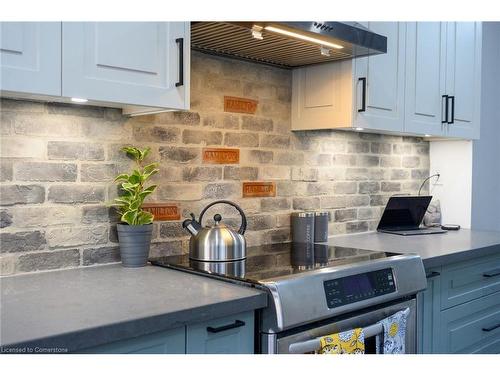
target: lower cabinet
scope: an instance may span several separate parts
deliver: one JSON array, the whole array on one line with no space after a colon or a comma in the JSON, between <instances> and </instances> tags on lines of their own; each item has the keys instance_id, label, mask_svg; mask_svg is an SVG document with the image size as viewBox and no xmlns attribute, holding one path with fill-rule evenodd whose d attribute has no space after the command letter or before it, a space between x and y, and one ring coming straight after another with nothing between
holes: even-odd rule
<instances>
[{"instance_id":1,"label":"lower cabinet","mask_svg":"<svg viewBox=\"0 0 500 375\"><path fill-rule=\"evenodd\" d=\"M250 312L239 315L227 317L195 325L187 326L186 337L186 352L189 354L250 354L254 353L254 312Z\"/></svg>"},{"instance_id":2,"label":"lower cabinet","mask_svg":"<svg viewBox=\"0 0 500 375\"><path fill-rule=\"evenodd\" d=\"M173 329L97 346L78 351L78 353L85 354L192 354L254 354L254 311L250 311L196 324L181 327Z\"/></svg>"},{"instance_id":3,"label":"lower cabinet","mask_svg":"<svg viewBox=\"0 0 500 375\"><path fill-rule=\"evenodd\" d=\"M500 293L499 289L500 281L500 255L484 257L465 262L461 262L427 270L427 289L417 295L418 317L418 349L420 353L500 353Z\"/></svg>"}]
</instances>

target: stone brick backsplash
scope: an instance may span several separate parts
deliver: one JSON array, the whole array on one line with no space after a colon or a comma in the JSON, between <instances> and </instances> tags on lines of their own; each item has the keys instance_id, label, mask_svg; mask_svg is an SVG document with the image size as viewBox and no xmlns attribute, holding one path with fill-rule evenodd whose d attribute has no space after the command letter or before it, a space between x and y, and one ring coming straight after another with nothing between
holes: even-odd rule
<instances>
[{"instance_id":1,"label":"stone brick backsplash","mask_svg":"<svg viewBox=\"0 0 500 375\"><path fill-rule=\"evenodd\" d=\"M124 145L148 146L152 148L152 159L160 162L161 172L154 178L159 187L150 201L178 203L183 218L193 211L197 216L205 205L216 199L230 199L241 205L248 217L247 239L249 246L290 240L290 213L295 210L323 209L331 212L330 234L337 234L367 231L375 228L387 199L393 194L416 193L422 180L429 174L429 144L418 138L339 131L290 132L291 78L289 71L192 52L191 112L171 112L130 118L122 115L119 109L2 99L1 103L0 224L0 271L1 275L95 265L120 261L116 231L117 215L104 204L117 195L117 188L112 181L115 174L126 171L132 163L118 151ZM181 228L181 221L155 223L151 256L187 253L189 237ZM240 163L228 165L202 164L203 147L240 148ZM276 198L242 198L242 181L272 181L276 183ZM223 112L225 95L259 100L255 115ZM215 212L220 212L228 224L239 225L236 211L229 207L216 206L207 213L207 223Z\"/></svg>"}]
</instances>

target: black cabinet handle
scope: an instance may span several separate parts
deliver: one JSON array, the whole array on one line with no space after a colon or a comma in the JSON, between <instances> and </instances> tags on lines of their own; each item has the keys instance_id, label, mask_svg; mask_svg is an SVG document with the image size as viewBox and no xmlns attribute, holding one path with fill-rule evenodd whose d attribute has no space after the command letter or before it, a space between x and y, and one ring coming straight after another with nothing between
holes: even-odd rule
<instances>
[{"instance_id":1,"label":"black cabinet handle","mask_svg":"<svg viewBox=\"0 0 500 375\"><path fill-rule=\"evenodd\" d=\"M451 121L446 122L449 124L454 124L454 118L455 110L454 112L455 104L455 97L453 96L448 96L448 99L451 99Z\"/></svg>"},{"instance_id":2,"label":"black cabinet handle","mask_svg":"<svg viewBox=\"0 0 500 375\"><path fill-rule=\"evenodd\" d=\"M366 77L360 77L362 78L358 78L358 82L361 81L362 83L362 105L361 109L358 109L358 112L362 112L366 111Z\"/></svg>"},{"instance_id":3,"label":"black cabinet handle","mask_svg":"<svg viewBox=\"0 0 500 375\"><path fill-rule=\"evenodd\" d=\"M175 41L178 45L179 51L179 80L175 85L176 87L183 86L184 84L184 65L183 60L184 60L183 56L184 44L184 38L179 38L175 39Z\"/></svg>"},{"instance_id":4,"label":"black cabinet handle","mask_svg":"<svg viewBox=\"0 0 500 375\"><path fill-rule=\"evenodd\" d=\"M218 327L207 327L207 331L211 333L216 333L232 329L240 327L245 326L245 322L240 320L235 320L235 322L224 326Z\"/></svg>"},{"instance_id":5,"label":"black cabinet handle","mask_svg":"<svg viewBox=\"0 0 500 375\"><path fill-rule=\"evenodd\" d=\"M433 271L431 272L427 274L426 273L426 278L433 278L441 275L440 274L440 273L436 271Z\"/></svg>"},{"instance_id":6,"label":"black cabinet handle","mask_svg":"<svg viewBox=\"0 0 500 375\"><path fill-rule=\"evenodd\" d=\"M490 327L484 328L482 328L482 331L487 332L493 331L494 330L500 328L500 323L498 323L495 325Z\"/></svg>"},{"instance_id":7,"label":"black cabinet handle","mask_svg":"<svg viewBox=\"0 0 500 375\"><path fill-rule=\"evenodd\" d=\"M484 273L483 276L484 277L488 278L498 276L500 275L500 268L498 268Z\"/></svg>"},{"instance_id":8,"label":"black cabinet handle","mask_svg":"<svg viewBox=\"0 0 500 375\"><path fill-rule=\"evenodd\" d=\"M443 100L444 98L445 108L445 113L444 120L441 121L442 124L448 123L448 117L449 107L448 100L449 96L447 95L442 95Z\"/></svg>"}]
</instances>

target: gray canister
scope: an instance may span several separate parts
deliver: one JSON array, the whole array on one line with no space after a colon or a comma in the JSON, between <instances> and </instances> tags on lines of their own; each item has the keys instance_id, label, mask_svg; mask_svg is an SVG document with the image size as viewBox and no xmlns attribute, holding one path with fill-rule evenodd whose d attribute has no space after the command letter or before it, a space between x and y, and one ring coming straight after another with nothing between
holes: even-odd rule
<instances>
[{"instance_id":1,"label":"gray canister","mask_svg":"<svg viewBox=\"0 0 500 375\"><path fill-rule=\"evenodd\" d=\"M317 243L328 242L328 229L329 217L329 213L324 211L320 211L313 213L315 214L314 231L314 242Z\"/></svg>"},{"instance_id":2,"label":"gray canister","mask_svg":"<svg viewBox=\"0 0 500 375\"><path fill-rule=\"evenodd\" d=\"M314 243L314 234L315 212L295 212L291 214L292 228L292 242L310 243Z\"/></svg>"}]
</instances>

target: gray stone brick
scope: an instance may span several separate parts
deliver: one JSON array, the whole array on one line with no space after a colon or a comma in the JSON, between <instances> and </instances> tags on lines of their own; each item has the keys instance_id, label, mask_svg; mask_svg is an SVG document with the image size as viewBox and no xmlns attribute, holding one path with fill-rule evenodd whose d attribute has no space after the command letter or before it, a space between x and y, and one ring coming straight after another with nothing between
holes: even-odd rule
<instances>
[{"instance_id":1,"label":"gray stone brick","mask_svg":"<svg viewBox=\"0 0 500 375\"><path fill-rule=\"evenodd\" d=\"M380 166L383 167L401 167L401 157L397 156L385 156L380 158Z\"/></svg>"},{"instance_id":2,"label":"gray stone brick","mask_svg":"<svg viewBox=\"0 0 500 375\"><path fill-rule=\"evenodd\" d=\"M336 210L334 214L335 221L340 222L355 220L357 217L357 210L355 209L347 208L349 209L344 209Z\"/></svg>"},{"instance_id":3,"label":"gray stone brick","mask_svg":"<svg viewBox=\"0 0 500 375\"><path fill-rule=\"evenodd\" d=\"M35 101L25 100L16 100L4 98L0 98L0 110L3 111L15 112L28 113L45 113L45 103Z\"/></svg>"},{"instance_id":4,"label":"gray stone brick","mask_svg":"<svg viewBox=\"0 0 500 375\"><path fill-rule=\"evenodd\" d=\"M251 231L259 231L274 228L276 224L276 220L274 216L270 215L253 215L247 217L247 229Z\"/></svg>"},{"instance_id":5,"label":"gray stone brick","mask_svg":"<svg viewBox=\"0 0 500 375\"><path fill-rule=\"evenodd\" d=\"M265 166L260 168L259 174L259 178L263 180L286 180L290 179L291 171L290 167L286 166Z\"/></svg>"},{"instance_id":6,"label":"gray stone brick","mask_svg":"<svg viewBox=\"0 0 500 375\"><path fill-rule=\"evenodd\" d=\"M402 161L402 166L406 168L415 168L419 166L420 164L420 158L416 156L403 156Z\"/></svg>"},{"instance_id":7,"label":"gray stone brick","mask_svg":"<svg viewBox=\"0 0 500 375\"><path fill-rule=\"evenodd\" d=\"M279 153L275 153L275 164L282 165L292 166L293 165L303 165L304 163L304 154L295 152L277 152Z\"/></svg>"},{"instance_id":8,"label":"gray stone brick","mask_svg":"<svg viewBox=\"0 0 500 375\"><path fill-rule=\"evenodd\" d=\"M268 212L285 210L289 210L291 206L290 203L289 199L285 198L264 198L262 199L261 200L261 211L264 212Z\"/></svg>"},{"instance_id":9,"label":"gray stone brick","mask_svg":"<svg viewBox=\"0 0 500 375\"><path fill-rule=\"evenodd\" d=\"M203 194L203 190L201 185L197 184L167 184L159 186L157 194L159 199L171 200L188 201L193 201L202 199Z\"/></svg>"},{"instance_id":10,"label":"gray stone brick","mask_svg":"<svg viewBox=\"0 0 500 375\"><path fill-rule=\"evenodd\" d=\"M4 158L0 158L0 180L1 182L12 181L13 177L13 162Z\"/></svg>"},{"instance_id":11,"label":"gray stone brick","mask_svg":"<svg viewBox=\"0 0 500 375\"><path fill-rule=\"evenodd\" d=\"M370 148L372 153L379 154L391 154L392 150L391 144L388 143L372 142Z\"/></svg>"},{"instance_id":12,"label":"gray stone brick","mask_svg":"<svg viewBox=\"0 0 500 375\"><path fill-rule=\"evenodd\" d=\"M178 128L169 126L161 125L153 125L149 126L142 124L140 124L134 127L134 137L136 141L145 142L168 143L175 143L180 141L181 130Z\"/></svg>"},{"instance_id":13,"label":"gray stone brick","mask_svg":"<svg viewBox=\"0 0 500 375\"><path fill-rule=\"evenodd\" d=\"M366 168L347 168L346 171L346 180L356 180L354 181L368 180L369 178L369 170Z\"/></svg>"},{"instance_id":14,"label":"gray stone brick","mask_svg":"<svg viewBox=\"0 0 500 375\"><path fill-rule=\"evenodd\" d=\"M48 229L46 235L47 240L50 248L55 248L72 247L84 245L98 245L107 243L108 237L108 227L103 225L93 226L58 228Z\"/></svg>"},{"instance_id":15,"label":"gray stone brick","mask_svg":"<svg viewBox=\"0 0 500 375\"><path fill-rule=\"evenodd\" d=\"M403 142L408 143L418 143L422 142L422 138L418 137L408 136L403 136L402 139Z\"/></svg>"},{"instance_id":16,"label":"gray stone brick","mask_svg":"<svg viewBox=\"0 0 500 375\"><path fill-rule=\"evenodd\" d=\"M29 272L47 270L52 270L79 266L80 262L80 255L79 250L75 249L69 250L43 252L21 255L18 260L17 270L20 272Z\"/></svg>"},{"instance_id":17,"label":"gray stone brick","mask_svg":"<svg viewBox=\"0 0 500 375\"><path fill-rule=\"evenodd\" d=\"M17 260L17 254L12 254L10 255L2 255L0 258L0 276L6 276L11 275L15 273Z\"/></svg>"},{"instance_id":18,"label":"gray stone brick","mask_svg":"<svg viewBox=\"0 0 500 375\"><path fill-rule=\"evenodd\" d=\"M250 116L244 116L242 119L242 129L245 130L264 132L273 132L273 119L262 118Z\"/></svg>"},{"instance_id":19,"label":"gray stone brick","mask_svg":"<svg viewBox=\"0 0 500 375\"><path fill-rule=\"evenodd\" d=\"M393 153L401 155L402 154L410 154L412 150L412 146L408 144L394 144L393 147Z\"/></svg>"},{"instance_id":20,"label":"gray stone brick","mask_svg":"<svg viewBox=\"0 0 500 375\"><path fill-rule=\"evenodd\" d=\"M22 227L29 228L27 227L38 228L43 226L68 225L74 225L79 223L81 219L81 212L80 207L72 205L64 206L65 205L52 206L39 205L35 206L18 206L13 209L15 227Z\"/></svg>"},{"instance_id":21,"label":"gray stone brick","mask_svg":"<svg viewBox=\"0 0 500 375\"><path fill-rule=\"evenodd\" d=\"M246 150L242 151L242 159L246 162L250 163L265 164L271 163L273 160L273 155L274 155L272 151L252 150Z\"/></svg>"},{"instance_id":22,"label":"gray stone brick","mask_svg":"<svg viewBox=\"0 0 500 375\"><path fill-rule=\"evenodd\" d=\"M4 228L9 227L12 223L12 215L9 211L5 210L0 210L0 228Z\"/></svg>"},{"instance_id":23,"label":"gray stone brick","mask_svg":"<svg viewBox=\"0 0 500 375\"><path fill-rule=\"evenodd\" d=\"M296 168L292 168L292 177L291 175L292 180L297 181L317 181L318 179L318 169L314 168L302 168L294 167Z\"/></svg>"},{"instance_id":24,"label":"gray stone brick","mask_svg":"<svg viewBox=\"0 0 500 375\"><path fill-rule=\"evenodd\" d=\"M85 224L101 223L108 222L117 223L120 219L119 215L114 207L109 207L102 205L93 205L91 206L83 206L82 211L82 223Z\"/></svg>"},{"instance_id":25,"label":"gray stone brick","mask_svg":"<svg viewBox=\"0 0 500 375\"><path fill-rule=\"evenodd\" d=\"M320 143L322 143L321 147L322 151L331 153L340 154L345 153L347 149L347 146L345 142L337 140L325 140Z\"/></svg>"},{"instance_id":26,"label":"gray stone brick","mask_svg":"<svg viewBox=\"0 0 500 375\"><path fill-rule=\"evenodd\" d=\"M428 169L415 169L411 171L411 178L414 179L422 179L422 180L428 177L429 177L430 173Z\"/></svg>"},{"instance_id":27,"label":"gray stone brick","mask_svg":"<svg viewBox=\"0 0 500 375\"><path fill-rule=\"evenodd\" d=\"M178 111L173 112L165 112L157 114L143 116L139 116L138 119L143 122L164 124L185 125L195 126L200 124L200 114L196 112Z\"/></svg>"},{"instance_id":28,"label":"gray stone brick","mask_svg":"<svg viewBox=\"0 0 500 375\"><path fill-rule=\"evenodd\" d=\"M366 182L361 182L359 183L358 192L361 194L371 194L378 193L380 190L380 183L378 182L372 181L368 181Z\"/></svg>"},{"instance_id":29,"label":"gray stone brick","mask_svg":"<svg viewBox=\"0 0 500 375\"><path fill-rule=\"evenodd\" d=\"M383 181L381 184L381 191L384 192L397 192L401 191L401 183L397 182L389 182Z\"/></svg>"},{"instance_id":30,"label":"gray stone brick","mask_svg":"<svg viewBox=\"0 0 500 375\"><path fill-rule=\"evenodd\" d=\"M252 133L226 133L224 137L224 143L226 146L249 147L255 147L259 146L259 138L258 134Z\"/></svg>"},{"instance_id":31,"label":"gray stone brick","mask_svg":"<svg viewBox=\"0 0 500 375\"><path fill-rule=\"evenodd\" d=\"M264 233L264 242L267 243L280 243L287 242L291 240L291 233L290 228L278 228L280 229L276 229L270 230ZM273 255L269 256L272 262Z\"/></svg>"},{"instance_id":32,"label":"gray stone brick","mask_svg":"<svg viewBox=\"0 0 500 375\"><path fill-rule=\"evenodd\" d=\"M415 153L418 155L422 155L427 156L429 155L429 145L426 141L426 143L416 144L413 146L414 152Z\"/></svg>"},{"instance_id":33,"label":"gray stone brick","mask_svg":"<svg viewBox=\"0 0 500 375\"><path fill-rule=\"evenodd\" d=\"M72 204L77 203L99 203L105 201L105 188L101 186L90 186L80 185L76 186L68 185L56 185L49 188L48 199L50 202L59 203L68 203Z\"/></svg>"},{"instance_id":34,"label":"gray stone brick","mask_svg":"<svg viewBox=\"0 0 500 375\"><path fill-rule=\"evenodd\" d=\"M104 148L102 144L61 141L48 141L48 159L53 160L104 160Z\"/></svg>"},{"instance_id":35,"label":"gray stone brick","mask_svg":"<svg viewBox=\"0 0 500 375\"><path fill-rule=\"evenodd\" d=\"M303 197L305 198L299 197L295 197L297 198L293 198L293 209L296 210L314 210L319 208L320 206L320 198L318 197Z\"/></svg>"},{"instance_id":36,"label":"gray stone brick","mask_svg":"<svg viewBox=\"0 0 500 375\"><path fill-rule=\"evenodd\" d=\"M224 179L229 180L248 180L246 181L256 180L258 177L258 168L254 167L248 167L228 166L224 166Z\"/></svg>"},{"instance_id":37,"label":"gray stone brick","mask_svg":"<svg viewBox=\"0 0 500 375\"><path fill-rule=\"evenodd\" d=\"M10 233L0 233L0 244L1 242L0 251L1 253L5 253L24 252L40 250L44 248L46 243L46 240L43 232L36 230L38 231L29 231Z\"/></svg>"},{"instance_id":38,"label":"gray stone brick","mask_svg":"<svg viewBox=\"0 0 500 375\"><path fill-rule=\"evenodd\" d=\"M183 143L188 144L216 145L221 145L223 136L222 137L222 132L218 131L207 131L187 129L183 131L182 136Z\"/></svg>"},{"instance_id":39,"label":"gray stone brick","mask_svg":"<svg viewBox=\"0 0 500 375\"><path fill-rule=\"evenodd\" d=\"M35 185L0 185L0 202L2 206L6 206L18 204L30 204L43 203L45 200L45 189L43 186Z\"/></svg>"},{"instance_id":40,"label":"gray stone brick","mask_svg":"<svg viewBox=\"0 0 500 375\"><path fill-rule=\"evenodd\" d=\"M370 198L370 205L373 206L385 206L387 203L389 199L390 195L371 195Z\"/></svg>"},{"instance_id":41,"label":"gray stone brick","mask_svg":"<svg viewBox=\"0 0 500 375\"><path fill-rule=\"evenodd\" d=\"M83 250L82 259L82 265L85 266L100 264L115 263L121 261L119 247L115 246L110 246L112 247L108 247L85 249Z\"/></svg>"},{"instance_id":42,"label":"gray stone brick","mask_svg":"<svg viewBox=\"0 0 500 375\"><path fill-rule=\"evenodd\" d=\"M19 138L4 136L0 138L1 143L0 152L0 156L3 158L26 158L43 159L45 156L47 151L46 147L46 141L42 139L33 138L31 137Z\"/></svg>"},{"instance_id":43,"label":"gray stone brick","mask_svg":"<svg viewBox=\"0 0 500 375\"><path fill-rule=\"evenodd\" d=\"M359 139L366 140L371 140L373 141L378 140L382 138L382 136L381 134L371 133L363 133L360 132L356 133Z\"/></svg>"},{"instance_id":44,"label":"gray stone brick","mask_svg":"<svg viewBox=\"0 0 500 375\"><path fill-rule=\"evenodd\" d=\"M203 199L224 199L234 197L241 196L241 189L240 184L228 183L212 183L206 185L203 191Z\"/></svg>"},{"instance_id":45,"label":"gray stone brick","mask_svg":"<svg viewBox=\"0 0 500 375\"><path fill-rule=\"evenodd\" d=\"M326 209L338 208L342 208L346 207L346 197L344 196L330 196L326 197L321 197L320 200L321 208Z\"/></svg>"},{"instance_id":46,"label":"gray stone brick","mask_svg":"<svg viewBox=\"0 0 500 375\"><path fill-rule=\"evenodd\" d=\"M348 146L347 151L349 153L357 153L355 154L362 153L366 153L370 152L370 144L367 142L348 142Z\"/></svg>"},{"instance_id":47,"label":"gray stone brick","mask_svg":"<svg viewBox=\"0 0 500 375\"><path fill-rule=\"evenodd\" d=\"M409 178L410 174L408 170L402 169L395 169L391 170L391 180L404 180Z\"/></svg>"},{"instance_id":48,"label":"gray stone brick","mask_svg":"<svg viewBox=\"0 0 500 375\"><path fill-rule=\"evenodd\" d=\"M77 168L76 164L62 163L29 162L24 162L15 164L15 176L17 180L24 181L61 181L69 182L76 181L77 177Z\"/></svg>"},{"instance_id":49,"label":"gray stone brick","mask_svg":"<svg viewBox=\"0 0 500 375\"><path fill-rule=\"evenodd\" d=\"M355 194L357 191L357 183L355 182L335 182L333 185L335 195L336 194Z\"/></svg>"},{"instance_id":50,"label":"gray stone brick","mask_svg":"<svg viewBox=\"0 0 500 375\"><path fill-rule=\"evenodd\" d=\"M356 164L356 155L349 155L335 154L337 155L333 155L333 157L332 161L335 166L355 166Z\"/></svg>"},{"instance_id":51,"label":"gray stone brick","mask_svg":"<svg viewBox=\"0 0 500 375\"><path fill-rule=\"evenodd\" d=\"M81 164L81 174L80 178L82 182L108 182L112 183L115 177L121 172L120 167L115 164Z\"/></svg>"},{"instance_id":52,"label":"gray stone brick","mask_svg":"<svg viewBox=\"0 0 500 375\"><path fill-rule=\"evenodd\" d=\"M369 227L368 226L368 222L364 221L360 221L356 222L350 222L346 223L346 232L349 233L355 233L364 232L368 231Z\"/></svg>"},{"instance_id":53,"label":"gray stone brick","mask_svg":"<svg viewBox=\"0 0 500 375\"><path fill-rule=\"evenodd\" d=\"M159 257L173 255L177 255L185 253L185 246L183 241L169 241L167 242L156 242L151 244L150 250L149 257Z\"/></svg>"},{"instance_id":54,"label":"gray stone brick","mask_svg":"<svg viewBox=\"0 0 500 375\"><path fill-rule=\"evenodd\" d=\"M358 219L363 220L370 219L374 219L379 217L379 211L377 208L367 207L363 207L358 209Z\"/></svg>"},{"instance_id":55,"label":"gray stone brick","mask_svg":"<svg viewBox=\"0 0 500 375\"><path fill-rule=\"evenodd\" d=\"M200 160L201 150L198 148L180 147L168 146L160 147L159 150L160 156L162 161L183 163L194 162Z\"/></svg>"},{"instance_id":56,"label":"gray stone brick","mask_svg":"<svg viewBox=\"0 0 500 375\"><path fill-rule=\"evenodd\" d=\"M264 147L271 148L286 149L290 147L290 136L286 135L271 135L265 134L267 135L261 135L261 146Z\"/></svg>"},{"instance_id":57,"label":"gray stone brick","mask_svg":"<svg viewBox=\"0 0 500 375\"><path fill-rule=\"evenodd\" d=\"M173 221L169 222L164 222L160 223L159 234L160 238L169 239L176 238L189 237L189 233L182 227L182 222L178 221Z\"/></svg>"},{"instance_id":58,"label":"gray stone brick","mask_svg":"<svg viewBox=\"0 0 500 375\"><path fill-rule=\"evenodd\" d=\"M377 156L369 155L360 155L358 156L357 157L357 165L363 167L369 167L378 166L381 159Z\"/></svg>"},{"instance_id":59,"label":"gray stone brick","mask_svg":"<svg viewBox=\"0 0 500 375\"><path fill-rule=\"evenodd\" d=\"M222 115L218 114L216 115L212 115L206 116L203 120L203 125L208 126L213 128L232 129L232 130L239 129L240 125L239 117L234 115L224 114Z\"/></svg>"},{"instance_id":60,"label":"gray stone brick","mask_svg":"<svg viewBox=\"0 0 500 375\"><path fill-rule=\"evenodd\" d=\"M354 195L350 196L345 196L346 202L346 207L350 207L369 206L370 204L370 197L367 195Z\"/></svg>"},{"instance_id":61,"label":"gray stone brick","mask_svg":"<svg viewBox=\"0 0 500 375\"><path fill-rule=\"evenodd\" d=\"M104 118L104 110L102 107L98 107L86 105L71 104L63 103L47 103L47 110L49 114L69 115L74 116L83 117L87 117Z\"/></svg>"},{"instance_id":62,"label":"gray stone brick","mask_svg":"<svg viewBox=\"0 0 500 375\"><path fill-rule=\"evenodd\" d=\"M320 144L319 140L300 133L293 133L292 136L292 143L293 149L297 150L308 151L316 151L320 148Z\"/></svg>"},{"instance_id":63,"label":"gray stone brick","mask_svg":"<svg viewBox=\"0 0 500 375\"><path fill-rule=\"evenodd\" d=\"M328 195L333 193L333 184L329 182L313 182L307 184L307 194L310 195Z\"/></svg>"},{"instance_id":64,"label":"gray stone brick","mask_svg":"<svg viewBox=\"0 0 500 375\"><path fill-rule=\"evenodd\" d=\"M222 177L222 167L217 167L204 166L200 167L185 167L183 171L183 181L211 181L220 180Z\"/></svg>"}]
</instances>

